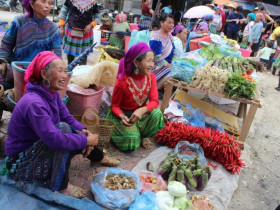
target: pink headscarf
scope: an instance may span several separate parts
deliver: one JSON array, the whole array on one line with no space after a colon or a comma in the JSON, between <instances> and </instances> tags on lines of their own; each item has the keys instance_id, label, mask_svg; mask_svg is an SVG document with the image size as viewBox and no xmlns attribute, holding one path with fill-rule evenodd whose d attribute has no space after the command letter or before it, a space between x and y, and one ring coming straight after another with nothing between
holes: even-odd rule
<instances>
[{"instance_id":1,"label":"pink headscarf","mask_svg":"<svg viewBox=\"0 0 280 210\"><path fill-rule=\"evenodd\" d=\"M120 14L116 15L116 22L118 23L123 22L127 20L127 15L125 14Z\"/></svg>"},{"instance_id":2,"label":"pink headscarf","mask_svg":"<svg viewBox=\"0 0 280 210\"><path fill-rule=\"evenodd\" d=\"M53 60L58 59L62 59L53 53L54 52L48 51L45 51L38 53L36 56L28 66L27 70L26 68L24 79L26 83L29 81L35 81L40 79L40 73L45 66Z\"/></svg>"},{"instance_id":3,"label":"pink headscarf","mask_svg":"<svg viewBox=\"0 0 280 210\"><path fill-rule=\"evenodd\" d=\"M120 60L120 62L117 75L117 79L119 80L123 79L125 75L128 75L132 73L131 63L132 63L134 59L138 57L140 55L149 51L152 51L150 47L144 42L140 42L140 43L134 45L126 52L125 57Z\"/></svg>"}]
</instances>

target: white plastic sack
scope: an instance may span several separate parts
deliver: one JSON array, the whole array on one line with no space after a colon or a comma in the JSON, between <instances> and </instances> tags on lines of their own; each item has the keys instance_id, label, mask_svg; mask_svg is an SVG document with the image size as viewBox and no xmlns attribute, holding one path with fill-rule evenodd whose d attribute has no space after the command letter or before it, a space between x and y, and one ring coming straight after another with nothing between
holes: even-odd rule
<instances>
[{"instance_id":1,"label":"white plastic sack","mask_svg":"<svg viewBox=\"0 0 280 210\"><path fill-rule=\"evenodd\" d=\"M116 77L118 69L118 64L115 63L110 61L104 61L92 66L92 68L87 73L80 75L76 76L72 76L69 82L69 84L74 84L72 83L79 85L80 87L87 88L91 85L102 86L106 87L110 86L113 87L116 81Z\"/></svg>"}]
</instances>

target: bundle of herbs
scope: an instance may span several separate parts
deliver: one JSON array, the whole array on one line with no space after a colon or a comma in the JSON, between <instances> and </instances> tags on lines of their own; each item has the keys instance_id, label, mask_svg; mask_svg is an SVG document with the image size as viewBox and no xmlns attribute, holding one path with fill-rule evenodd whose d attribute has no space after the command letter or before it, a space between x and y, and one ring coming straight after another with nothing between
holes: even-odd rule
<instances>
[{"instance_id":1,"label":"bundle of herbs","mask_svg":"<svg viewBox=\"0 0 280 210\"><path fill-rule=\"evenodd\" d=\"M243 98L241 97L252 99L255 94L256 83L254 81L250 81L245 78L241 75L240 74L232 73L229 78L225 85L224 91L226 95L227 95L233 98Z\"/></svg>"}]
</instances>

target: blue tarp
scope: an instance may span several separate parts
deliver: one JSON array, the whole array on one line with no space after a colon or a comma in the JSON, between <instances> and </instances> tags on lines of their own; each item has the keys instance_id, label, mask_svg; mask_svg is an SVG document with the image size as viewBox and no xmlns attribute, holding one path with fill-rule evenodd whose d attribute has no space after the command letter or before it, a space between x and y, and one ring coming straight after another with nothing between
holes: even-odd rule
<instances>
[{"instance_id":1,"label":"blue tarp","mask_svg":"<svg viewBox=\"0 0 280 210\"><path fill-rule=\"evenodd\" d=\"M247 10L251 11L255 8L259 6L258 5L256 2L251 2L237 1L239 0L235 1L237 2L239 6L242 6L244 10Z\"/></svg>"},{"instance_id":2,"label":"blue tarp","mask_svg":"<svg viewBox=\"0 0 280 210\"><path fill-rule=\"evenodd\" d=\"M61 210L65 209L102 210L102 208L92 201L86 198L82 199L79 199L59 193L55 193L48 189L43 187L37 183L30 183L16 182L8 178L8 176L0 176L0 205L1 209L22 209L35 210L42 209L54 210L58 209ZM0 160L0 170L4 164L4 160Z\"/></svg>"}]
</instances>

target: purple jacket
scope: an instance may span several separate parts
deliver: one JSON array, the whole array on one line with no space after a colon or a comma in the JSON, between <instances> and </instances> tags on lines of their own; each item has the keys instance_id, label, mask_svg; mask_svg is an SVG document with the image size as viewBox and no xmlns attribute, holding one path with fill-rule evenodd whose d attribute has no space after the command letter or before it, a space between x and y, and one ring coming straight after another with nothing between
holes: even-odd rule
<instances>
[{"instance_id":1,"label":"purple jacket","mask_svg":"<svg viewBox=\"0 0 280 210\"><path fill-rule=\"evenodd\" d=\"M38 84L29 82L27 86L26 94L20 99L15 108L11 117L8 129L8 137L5 146L5 152L7 156L11 157L15 156L26 149L33 145L36 141L40 139L49 147L56 150L80 150L85 148L87 144L87 138L85 135L73 134L68 134L64 133L57 128L56 124L60 122L65 122L72 126L75 130L83 130L85 127L69 114L68 110L60 98L59 93L53 94Z\"/></svg>"}]
</instances>

